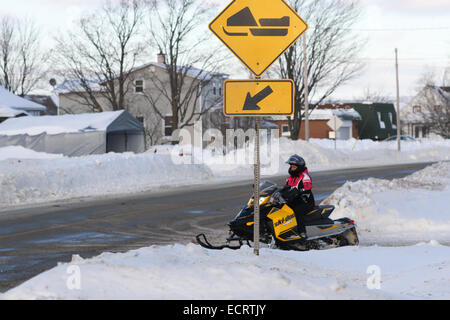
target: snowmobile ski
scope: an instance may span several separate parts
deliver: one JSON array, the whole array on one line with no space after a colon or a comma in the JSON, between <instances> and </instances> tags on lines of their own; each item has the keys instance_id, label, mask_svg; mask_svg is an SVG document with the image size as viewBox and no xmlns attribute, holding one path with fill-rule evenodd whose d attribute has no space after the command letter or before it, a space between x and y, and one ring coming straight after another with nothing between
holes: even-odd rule
<instances>
[{"instance_id":1,"label":"snowmobile ski","mask_svg":"<svg viewBox=\"0 0 450 320\"><path fill-rule=\"evenodd\" d=\"M203 247L209 249L217 250L221 250L227 248L235 250L240 249L243 244L244 244L242 239L238 238L229 238L228 237L227 242L234 241L238 241L240 245L235 245L233 246L229 244L221 245L213 245L207 240L206 235L202 233L203 234L198 234L196 237L197 243L201 245ZM249 241L246 241L248 246L251 246L250 245Z\"/></svg>"}]
</instances>

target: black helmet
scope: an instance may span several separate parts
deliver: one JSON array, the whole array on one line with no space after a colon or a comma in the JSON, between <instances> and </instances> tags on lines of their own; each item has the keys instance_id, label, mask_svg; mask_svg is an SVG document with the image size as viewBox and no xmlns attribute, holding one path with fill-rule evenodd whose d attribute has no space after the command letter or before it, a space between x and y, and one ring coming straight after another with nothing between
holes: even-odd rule
<instances>
[{"instance_id":1,"label":"black helmet","mask_svg":"<svg viewBox=\"0 0 450 320\"><path fill-rule=\"evenodd\" d=\"M305 160L303 158L296 154L295 154L291 156L290 156L288 160L285 162L291 165L295 165L299 167L305 167Z\"/></svg>"},{"instance_id":2,"label":"black helmet","mask_svg":"<svg viewBox=\"0 0 450 320\"><path fill-rule=\"evenodd\" d=\"M303 158L296 154L295 154L291 156L290 156L288 160L285 162L288 163L290 165L295 165L297 166L296 170L292 170L292 167L291 169L290 167L288 171L291 176L297 176L302 172L305 170L305 161Z\"/></svg>"}]
</instances>

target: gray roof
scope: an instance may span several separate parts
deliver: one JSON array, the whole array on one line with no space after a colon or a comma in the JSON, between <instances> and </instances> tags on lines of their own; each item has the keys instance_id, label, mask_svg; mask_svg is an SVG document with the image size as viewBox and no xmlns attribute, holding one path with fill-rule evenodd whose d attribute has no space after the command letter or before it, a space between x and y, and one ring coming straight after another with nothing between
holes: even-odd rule
<instances>
[{"instance_id":1,"label":"gray roof","mask_svg":"<svg viewBox=\"0 0 450 320\"><path fill-rule=\"evenodd\" d=\"M193 66L177 66L177 70L179 71L186 72L186 75L193 78L199 78L203 80L210 80L215 77L229 78L229 74L222 73L216 72L211 72L197 68ZM132 72L146 68L152 66L158 67L164 69L166 69L166 64L162 63L152 62L136 67L132 69Z\"/></svg>"},{"instance_id":2,"label":"gray roof","mask_svg":"<svg viewBox=\"0 0 450 320\"><path fill-rule=\"evenodd\" d=\"M229 75L224 73L212 72L207 71L191 66L178 66L177 69L179 71L186 72L186 75L192 78L197 78L206 81L210 80L217 77L222 78L228 78ZM73 92L84 92L85 90L83 86L81 85L80 80L65 80L64 82L56 87L53 92L60 94L68 93ZM167 67L164 63L151 62L134 68L130 71L133 72L152 66L164 69ZM102 81L94 80L88 80L87 83L95 93L104 90L100 83Z\"/></svg>"}]
</instances>

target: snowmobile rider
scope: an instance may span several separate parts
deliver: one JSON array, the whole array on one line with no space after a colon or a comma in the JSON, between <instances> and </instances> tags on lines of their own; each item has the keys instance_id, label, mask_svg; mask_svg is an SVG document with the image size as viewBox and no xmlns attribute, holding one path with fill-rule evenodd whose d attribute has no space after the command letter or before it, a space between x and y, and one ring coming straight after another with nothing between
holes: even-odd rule
<instances>
[{"instance_id":1,"label":"snowmobile rider","mask_svg":"<svg viewBox=\"0 0 450 320\"><path fill-rule=\"evenodd\" d=\"M306 230L303 221L303 216L312 210L315 205L314 197L312 191L312 181L310 176L304 159L295 153L286 161L290 166L288 171L290 176L286 180L284 187L280 191L281 196L285 199L287 203L293 210L297 220L300 236L304 238L306 237Z\"/></svg>"}]
</instances>

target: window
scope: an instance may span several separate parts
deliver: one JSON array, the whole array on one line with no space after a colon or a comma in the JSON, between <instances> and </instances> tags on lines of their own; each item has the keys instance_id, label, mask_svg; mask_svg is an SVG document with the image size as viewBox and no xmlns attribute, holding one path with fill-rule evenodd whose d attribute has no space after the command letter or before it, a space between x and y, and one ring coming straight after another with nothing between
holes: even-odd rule
<instances>
[{"instance_id":1,"label":"window","mask_svg":"<svg viewBox=\"0 0 450 320\"><path fill-rule=\"evenodd\" d=\"M428 127L427 129L424 125L424 127L422 127L422 138L427 137L428 133Z\"/></svg>"},{"instance_id":2,"label":"window","mask_svg":"<svg viewBox=\"0 0 450 320\"><path fill-rule=\"evenodd\" d=\"M397 128L395 123L393 121L393 115L390 111L388 114L389 114L389 117L391 124L392 129L396 129Z\"/></svg>"},{"instance_id":3,"label":"window","mask_svg":"<svg viewBox=\"0 0 450 320\"><path fill-rule=\"evenodd\" d=\"M385 129L386 128L385 123L386 122L382 121L381 112L377 112L379 122L380 126L381 129Z\"/></svg>"},{"instance_id":4,"label":"window","mask_svg":"<svg viewBox=\"0 0 450 320\"><path fill-rule=\"evenodd\" d=\"M139 80L135 80L134 83L135 93L143 93L144 89L144 80L140 80L142 79Z\"/></svg>"},{"instance_id":5,"label":"window","mask_svg":"<svg viewBox=\"0 0 450 320\"><path fill-rule=\"evenodd\" d=\"M419 106L413 106L413 113L420 113L421 111L421 107Z\"/></svg>"},{"instance_id":6,"label":"window","mask_svg":"<svg viewBox=\"0 0 450 320\"><path fill-rule=\"evenodd\" d=\"M289 125L285 124L284 123L281 127L281 131L283 132L281 132L282 136L290 136Z\"/></svg>"},{"instance_id":7,"label":"window","mask_svg":"<svg viewBox=\"0 0 450 320\"><path fill-rule=\"evenodd\" d=\"M171 115L169 116L165 116L163 120L163 132L164 136L171 136L173 131L173 124L172 126L173 121L173 117Z\"/></svg>"},{"instance_id":8,"label":"window","mask_svg":"<svg viewBox=\"0 0 450 320\"><path fill-rule=\"evenodd\" d=\"M144 116L136 116L136 118L144 127L145 125L145 120Z\"/></svg>"}]
</instances>

